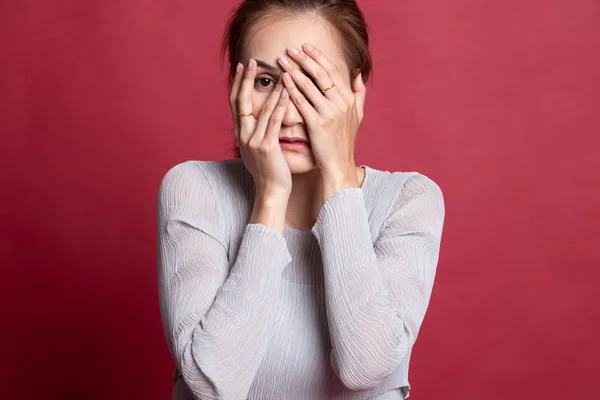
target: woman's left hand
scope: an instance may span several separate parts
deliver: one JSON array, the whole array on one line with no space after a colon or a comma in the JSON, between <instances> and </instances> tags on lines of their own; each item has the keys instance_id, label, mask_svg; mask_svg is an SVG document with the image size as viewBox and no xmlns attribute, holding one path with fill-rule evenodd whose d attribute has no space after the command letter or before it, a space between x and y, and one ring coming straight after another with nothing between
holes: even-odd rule
<instances>
[{"instance_id":1,"label":"woman's left hand","mask_svg":"<svg viewBox=\"0 0 600 400\"><path fill-rule=\"evenodd\" d=\"M277 60L285 72L284 83L293 102L305 120L311 145L317 164L321 171L325 191L334 193L324 194L326 198L339 190L349 187L359 187L354 156L354 147L356 134L363 116L366 89L360 73L355 76L350 88L348 76L342 75L337 67L321 52L309 44L304 44L303 51L293 48L288 49L288 54L292 61L283 56ZM302 69L314 79L314 83L302 70Z\"/></svg>"}]
</instances>

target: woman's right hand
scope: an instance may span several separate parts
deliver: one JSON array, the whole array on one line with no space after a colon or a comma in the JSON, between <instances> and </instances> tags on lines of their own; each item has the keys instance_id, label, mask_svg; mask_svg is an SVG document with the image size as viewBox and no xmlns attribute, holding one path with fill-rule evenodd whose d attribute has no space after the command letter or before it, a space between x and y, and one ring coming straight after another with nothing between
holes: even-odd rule
<instances>
[{"instance_id":1,"label":"woman's right hand","mask_svg":"<svg viewBox=\"0 0 600 400\"><path fill-rule=\"evenodd\" d=\"M289 96L280 79L264 104L259 116L256 117L251 100L251 94L255 84L256 69L256 60L250 59L247 69L239 62L230 95L230 105L234 122L234 134L239 147L243 162L254 179L257 191L257 196L280 197L289 196L292 186L291 172L279 144L279 134L281 125L289 100ZM245 116L239 114L252 114Z\"/></svg>"}]
</instances>

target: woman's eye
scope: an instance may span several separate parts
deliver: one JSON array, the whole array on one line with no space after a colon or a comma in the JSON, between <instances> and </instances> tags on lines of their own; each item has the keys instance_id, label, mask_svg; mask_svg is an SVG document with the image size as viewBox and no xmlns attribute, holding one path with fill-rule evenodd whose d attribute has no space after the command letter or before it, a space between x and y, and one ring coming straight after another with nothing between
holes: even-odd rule
<instances>
[{"instance_id":1,"label":"woman's eye","mask_svg":"<svg viewBox=\"0 0 600 400\"><path fill-rule=\"evenodd\" d=\"M271 79L267 77L260 77L255 79L255 87L260 90L264 90L273 87L275 82Z\"/></svg>"}]
</instances>

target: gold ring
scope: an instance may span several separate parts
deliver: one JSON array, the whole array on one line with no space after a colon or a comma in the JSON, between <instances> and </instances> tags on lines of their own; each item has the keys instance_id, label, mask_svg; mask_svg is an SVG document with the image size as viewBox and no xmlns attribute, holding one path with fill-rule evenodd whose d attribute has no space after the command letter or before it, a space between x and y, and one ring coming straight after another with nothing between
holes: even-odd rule
<instances>
[{"instance_id":1,"label":"gold ring","mask_svg":"<svg viewBox=\"0 0 600 400\"><path fill-rule=\"evenodd\" d=\"M246 114L237 114L241 117L247 116L251 116L254 114L252 113L248 113Z\"/></svg>"},{"instance_id":2,"label":"gold ring","mask_svg":"<svg viewBox=\"0 0 600 400\"><path fill-rule=\"evenodd\" d=\"M332 83L331 86L330 86L327 88L320 91L323 93L323 94L329 90L335 87L335 83Z\"/></svg>"}]
</instances>

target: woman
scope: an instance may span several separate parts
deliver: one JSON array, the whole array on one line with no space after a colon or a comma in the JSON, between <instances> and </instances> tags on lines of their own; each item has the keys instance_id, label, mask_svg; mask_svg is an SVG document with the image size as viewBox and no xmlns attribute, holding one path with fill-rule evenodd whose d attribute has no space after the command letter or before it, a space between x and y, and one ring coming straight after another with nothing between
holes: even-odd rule
<instances>
[{"instance_id":1,"label":"woman","mask_svg":"<svg viewBox=\"0 0 600 400\"><path fill-rule=\"evenodd\" d=\"M231 107L241 158L216 162L189 161L173 168L164 178L159 193L159 282L161 313L168 346L177 366L173 399L405 399L409 393L408 371L410 355L429 302L437 264L445 207L439 186L419 172L385 172L354 164L355 135L363 116L365 84L371 68L367 30L362 14L353 0L245 0L229 21L224 43L231 67Z\"/></svg>"}]
</instances>

